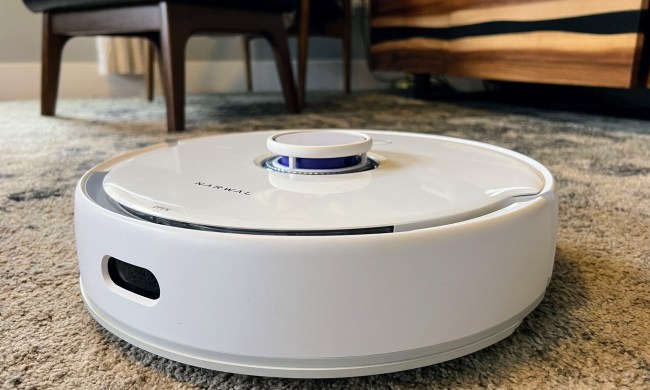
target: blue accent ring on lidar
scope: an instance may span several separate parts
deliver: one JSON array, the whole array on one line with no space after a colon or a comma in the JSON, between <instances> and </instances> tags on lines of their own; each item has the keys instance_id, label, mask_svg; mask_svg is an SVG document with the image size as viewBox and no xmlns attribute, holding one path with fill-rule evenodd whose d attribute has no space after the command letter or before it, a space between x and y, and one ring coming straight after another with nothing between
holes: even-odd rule
<instances>
[{"instance_id":1,"label":"blue accent ring on lidar","mask_svg":"<svg viewBox=\"0 0 650 390\"><path fill-rule=\"evenodd\" d=\"M301 169L341 169L355 166L361 163L361 156L356 155L352 156L329 158L296 158L296 168ZM289 157L285 156L281 156L278 161L282 166L289 167Z\"/></svg>"}]
</instances>

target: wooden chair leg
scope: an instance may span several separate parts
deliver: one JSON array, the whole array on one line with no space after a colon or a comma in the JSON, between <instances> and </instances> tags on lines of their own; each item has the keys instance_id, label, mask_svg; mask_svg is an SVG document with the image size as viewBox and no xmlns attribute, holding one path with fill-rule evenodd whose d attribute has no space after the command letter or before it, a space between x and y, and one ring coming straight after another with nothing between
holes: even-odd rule
<instances>
[{"instance_id":1,"label":"wooden chair leg","mask_svg":"<svg viewBox=\"0 0 650 390\"><path fill-rule=\"evenodd\" d=\"M55 115L57 97L60 74L60 69L63 49L69 37L52 33L52 15L46 11L43 15L42 59L41 76L41 115L47 116L51 116Z\"/></svg>"},{"instance_id":2,"label":"wooden chair leg","mask_svg":"<svg viewBox=\"0 0 650 390\"><path fill-rule=\"evenodd\" d=\"M162 21L162 25L160 33L161 70L167 113L167 122L168 132L184 131L185 127L185 66L184 59L186 43L190 35L183 23L174 17L173 4L169 4L165 2L160 2Z\"/></svg>"},{"instance_id":3,"label":"wooden chair leg","mask_svg":"<svg viewBox=\"0 0 650 390\"><path fill-rule=\"evenodd\" d=\"M146 98L149 102L153 101L155 84L154 82L155 78L154 71L154 59L155 53L154 48L154 44L150 42L147 42L147 47L146 70L145 74L146 88Z\"/></svg>"},{"instance_id":4,"label":"wooden chair leg","mask_svg":"<svg viewBox=\"0 0 650 390\"><path fill-rule=\"evenodd\" d=\"M344 58L344 90L346 94L351 94L351 57L352 35L352 23L351 0L344 0L343 4L344 10L343 50Z\"/></svg>"},{"instance_id":5,"label":"wooden chair leg","mask_svg":"<svg viewBox=\"0 0 650 390\"><path fill-rule=\"evenodd\" d=\"M305 105L306 97L306 85L307 65L309 37L309 28L310 6L311 0L301 0L300 11L301 17L299 22L298 47L298 88L301 108Z\"/></svg>"},{"instance_id":6,"label":"wooden chair leg","mask_svg":"<svg viewBox=\"0 0 650 390\"><path fill-rule=\"evenodd\" d=\"M252 83L251 56L250 58L250 44L253 37L249 35L245 35L242 40L244 62L245 64L245 72L246 84L247 92L252 92L253 88Z\"/></svg>"},{"instance_id":7,"label":"wooden chair leg","mask_svg":"<svg viewBox=\"0 0 650 390\"><path fill-rule=\"evenodd\" d=\"M290 113L299 113L301 108L296 91L291 64L291 60L286 33L281 16L278 16L276 24L272 30L267 33L266 37L270 44L274 52L276 65L281 83L284 97L287 108Z\"/></svg>"}]
</instances>

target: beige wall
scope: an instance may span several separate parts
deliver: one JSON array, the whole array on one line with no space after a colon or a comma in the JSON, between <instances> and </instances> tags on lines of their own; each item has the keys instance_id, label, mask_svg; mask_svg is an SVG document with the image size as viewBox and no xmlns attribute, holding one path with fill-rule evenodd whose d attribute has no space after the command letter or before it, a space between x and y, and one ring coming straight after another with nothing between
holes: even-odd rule
<instances>
[{"instance_id":1,"label":"beige wall","mask_svg":"<svg viewBox=\"0 0 650 390\"><path fill-rule=\"evenodd\" d=\"M0 0L0 62L40 62L41 22L41 16L30 12L23 4L21 0ZM65 49L64 60L69 61L95 61L94 40L89 38L80 38L72 41Z\"/></svg>"}]
</instances>

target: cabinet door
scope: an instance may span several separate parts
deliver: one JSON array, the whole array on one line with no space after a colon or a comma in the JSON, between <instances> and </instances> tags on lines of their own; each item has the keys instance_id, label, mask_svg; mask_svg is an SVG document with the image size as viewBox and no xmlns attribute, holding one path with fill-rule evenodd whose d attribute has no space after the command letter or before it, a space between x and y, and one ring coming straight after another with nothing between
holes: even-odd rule
<instances>
[{"instance_id":1,"label":"cabinet door","mask_svg":"<svg viewBox=\"0 0 650 390\"><path fill-rule=\"evenodd\" d=\"M595 86L628 87L645 82L639 78L639 66L643 42L641 16L646 2L642 0L461 0L371 0L371 28L370 69L437 74L499 80Z\"/></svg>"}]
</instances>

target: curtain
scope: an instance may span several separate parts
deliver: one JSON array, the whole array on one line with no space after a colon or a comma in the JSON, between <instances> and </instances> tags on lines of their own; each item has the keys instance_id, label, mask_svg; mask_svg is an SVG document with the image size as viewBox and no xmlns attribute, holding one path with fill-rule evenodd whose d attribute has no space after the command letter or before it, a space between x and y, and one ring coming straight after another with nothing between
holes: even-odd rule
<instances>
[{"instance_id":1,"label":"curtain","mask_svg":"<svg viewBox=\"0 0 650 390\"><path fill-rule=\"evenodd\" d=\"M96 38L96 44L99 67L99 74L104 75L116 74L119 75L140 75L145 74L147 61L148 43L145 39L139 38L113 37L107 37L101 36Z\"/></svg>"}]
</instances>

